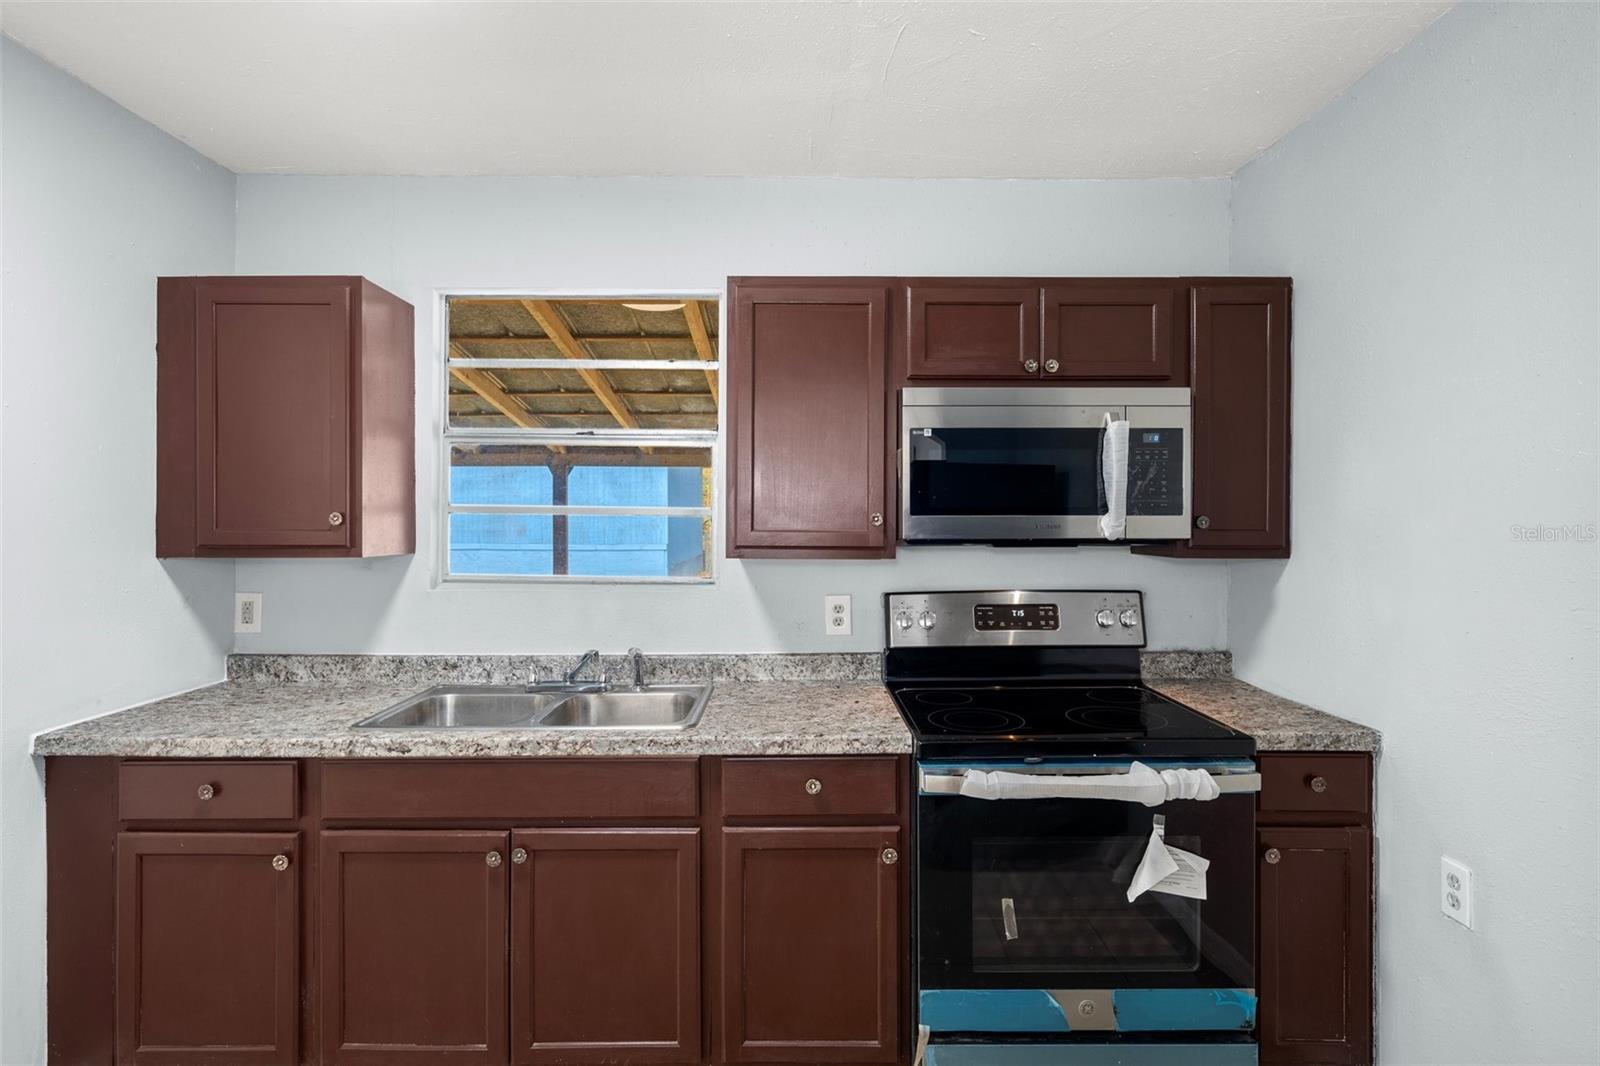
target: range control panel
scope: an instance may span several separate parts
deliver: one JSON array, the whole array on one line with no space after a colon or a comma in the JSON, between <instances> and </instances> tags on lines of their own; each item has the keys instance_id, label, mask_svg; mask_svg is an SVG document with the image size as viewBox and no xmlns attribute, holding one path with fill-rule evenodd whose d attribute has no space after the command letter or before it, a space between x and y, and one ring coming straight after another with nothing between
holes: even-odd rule
<instances>
[{"instance_id":1,"label":"range control panel","mask_svg":"<svg viewBox=\"0 0 1600 1066\"><path fill-rule=\"evenodd\" d=\"M995 590L887 594L888 647L1059 646L1145 646L1142 594L1138 591L1040 590Z\"/></svg>"}]
</instances>

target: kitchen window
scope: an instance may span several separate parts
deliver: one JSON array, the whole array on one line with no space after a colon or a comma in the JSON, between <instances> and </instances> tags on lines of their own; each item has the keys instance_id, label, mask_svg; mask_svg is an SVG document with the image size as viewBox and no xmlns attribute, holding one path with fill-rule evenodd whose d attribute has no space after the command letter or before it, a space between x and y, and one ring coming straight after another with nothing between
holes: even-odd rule
<instances>
[{"instance_id":1,"label":"kitchen window","mask_svg":"<svg viewBox=\"0 0 1600 1066\"><path fill-rule=\"evenodd\" d=\"M704 583L714 579L713 529L720 433L718 299L712 296L567 297L462 295L445 297L445 404L442 469L442 575L445 580Z\"/></svg>"}]
</instances>

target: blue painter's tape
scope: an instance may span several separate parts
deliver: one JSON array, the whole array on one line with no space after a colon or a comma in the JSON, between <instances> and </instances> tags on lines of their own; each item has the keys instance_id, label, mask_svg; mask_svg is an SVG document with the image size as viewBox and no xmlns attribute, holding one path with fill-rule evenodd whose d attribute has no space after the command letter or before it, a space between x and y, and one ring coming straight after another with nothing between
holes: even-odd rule
<instances>
[{"instance_id":1,"label":"blue painter's tape","mask_svg":"<svg viewBox=\"0 0 1600 1066\"><path fill-rule=\"evenodd\" d=\"M1257 998L1251 991L1242 989L1125 989L1112 992L1118 1031L1130 1032L1149 1031L1206 1031L1251 1030L1255 1027Z\"/></svg>"},{"instance_id":2,"label":"blue painter's tape","mask_svg":"<svg viewBox=\"0 0 1600 1066\"><path fill-rule=\"evenodd\" d=\"M931 989L920 992L919 1022L937 1032L1068 1032L1069 1027L1061 1007L1045 990L1020 989L972 990L968 989Z\"/></svg>"}]
</instances>

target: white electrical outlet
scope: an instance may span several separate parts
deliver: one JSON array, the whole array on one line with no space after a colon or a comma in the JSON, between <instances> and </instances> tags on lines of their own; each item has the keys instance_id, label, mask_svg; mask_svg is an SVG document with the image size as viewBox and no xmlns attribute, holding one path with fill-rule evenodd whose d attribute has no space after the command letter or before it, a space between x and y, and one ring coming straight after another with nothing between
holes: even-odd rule
<instances>
[{"instance_id":1,"label":"white electrical outlet","mask_svg":"<svg viewBox=\"0 0 1600 1066\"><path fill-rule=\"evenodd\" d=\"M1473 928L1473 898L1472 871L1467 866L1447 856L1442 856L1440 870L1440 908L1446 916L1470 929Z\"/></svg>"},{"instance_id":2,"label":"white electrical outlet","mask_svg":"<svg viewBox=\"0 0 1600 1066\"><path fill-rule=\"evenodd\" d=\"M850 595L825 595L825 632L830 636L849 636L852 632L851 599Z\"/></svg>"},{"instance_id":3,"label":"white electrical outlet","mask_svg":"<svg viewBox=\"0 0 1600 1066\"><path fill-rule=\"evenodd\" d=\"M235 598L234 633L259 633L263 630L261 621L263 596L260 592L237 592Z\"/></svg>"}]
</instances>

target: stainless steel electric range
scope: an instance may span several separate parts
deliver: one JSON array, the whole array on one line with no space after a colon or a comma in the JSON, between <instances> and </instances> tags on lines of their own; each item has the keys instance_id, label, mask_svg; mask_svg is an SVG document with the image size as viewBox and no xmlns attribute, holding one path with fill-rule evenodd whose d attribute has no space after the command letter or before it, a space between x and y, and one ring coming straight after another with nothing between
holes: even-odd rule
<instances>
[{"instance_id":1,"label":"stainless steel electric range","mask_svg":"<svg viewBox=\"0 0 1600 1066\"><path fill-rule=\"evenodd\" d=\"M1260 787L1254 740L1152 690L1140 678L1140 650L1145 644L1143 602L1138 591L1005 591L889 593L885 680L915 737L919 792L916 823L915 913L919 1030L930 1066L1234 1066L1256 1063L1254 794Z\"/></svg>"}]
</instances>

